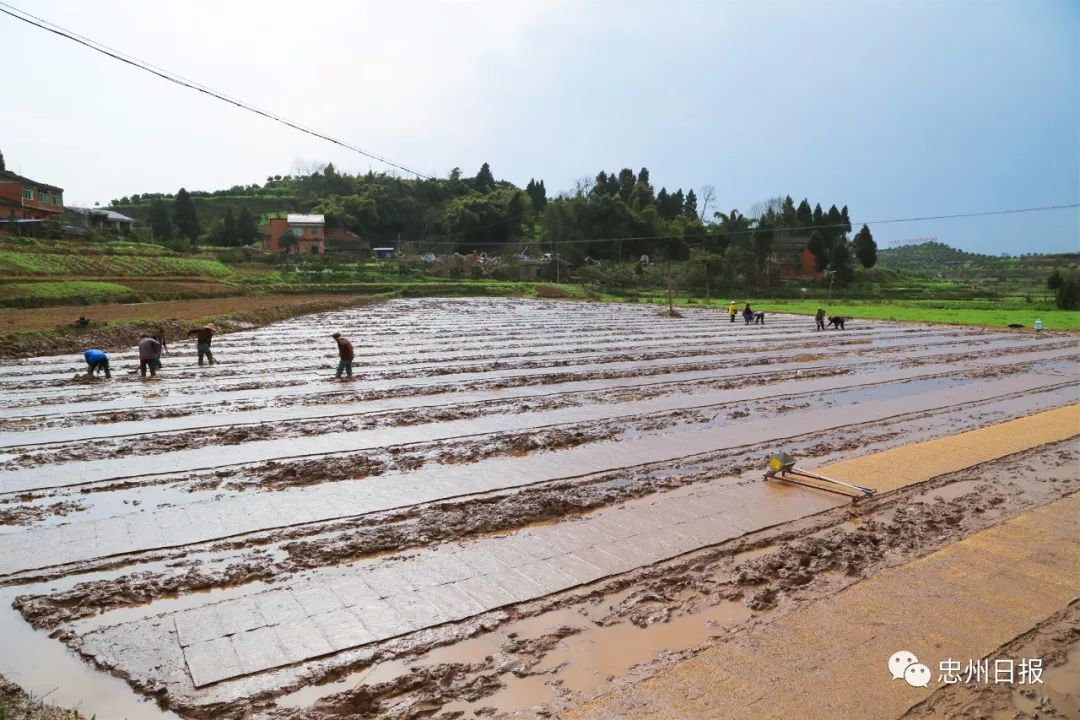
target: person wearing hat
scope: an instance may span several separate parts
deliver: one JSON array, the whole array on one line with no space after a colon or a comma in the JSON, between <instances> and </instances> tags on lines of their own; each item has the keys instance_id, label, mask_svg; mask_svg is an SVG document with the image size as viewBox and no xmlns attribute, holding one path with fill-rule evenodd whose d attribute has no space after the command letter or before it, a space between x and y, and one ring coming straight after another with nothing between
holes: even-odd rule
<instances>
[{"instance_id":1,"label":"person wearing hat","mask_svg":"<svg viewBox=\"0 0 1080 720\"><path fill-rule=\"evenodd\" d=\"M187 334L190 338L193 334L196 338L198 358L198 364L202 367L205 356L211 366L215 364L215 360L211 351L211 345L212 339L216 331L215 325L211 322L201 328L190 330Z\"/></svg>"},{"instance_id":2,"label":"person wearing hat","mask_svg":"<svg viewBox=\"0 0 1080 720\"><path fill-rule=\"evenodd\" d=\"M336 373L336 378L341 378L344 371L350 379L352 376L352 364L354 357L354 350L350 341L343 337L339 333L335 332L332 336L337 344L340 358Z\"/></svg>"},{"instance_id":3,"label":"person wearing hat","mask_svg":"<svg viewBox=\"0 0 1080 720\"><path fill-rule=\"evenodd\" d=\"M738 310L736 302L733 299L728 307L728 312L731 324L732 322L733 324L738 313Z\"/></svg>"}]
</instances>

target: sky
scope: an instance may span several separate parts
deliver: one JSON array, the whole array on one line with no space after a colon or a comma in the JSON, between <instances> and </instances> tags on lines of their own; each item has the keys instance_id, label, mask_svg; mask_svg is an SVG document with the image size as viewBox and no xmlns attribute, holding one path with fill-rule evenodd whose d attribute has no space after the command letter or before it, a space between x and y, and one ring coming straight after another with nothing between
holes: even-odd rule
<instances>
[{"instance_id":1,"label":"sky","mask_svg":"<svg viewBox=\"0 0 1080 720\"><path fill-rule=\"evenodd\" d=\"M16 7L84 36L426 174L445 176L456 166L471 176L486 161L497 177L520 185L541 178L552 196L601 171L647 167L656 188L716 189L717 209L749 211L757 203L778 195L848 207L854 223L869 222L880 247L909 238L933 237L964 250L997 254L1080 250L1080 209L916 222L882 223L886 220L1080 203L1080 0L890 0L670 2L538 0L468 1L191 0L182 4L109 0L9 0ZM374 161L170 83L0 14L0 66L6 69L0 100L0 146L9 170L65 188L65 203L88 205L135 193L223 189L331 162L341 171L390 170Z\"/></svg>"}]
</instances>

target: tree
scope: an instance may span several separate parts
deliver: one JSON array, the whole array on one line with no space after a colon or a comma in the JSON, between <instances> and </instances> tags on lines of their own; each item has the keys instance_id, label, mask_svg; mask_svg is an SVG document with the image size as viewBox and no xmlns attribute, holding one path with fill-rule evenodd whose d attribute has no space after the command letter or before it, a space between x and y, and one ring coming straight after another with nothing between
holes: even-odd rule
<instances>
[{"instance_id":1,"label":"tree","mask_svg":"<svg viewBox=\"0 0 1080 720\"><path fill-rule=\"evenodd\" d=\"M683 214L692 217L697 218L698 214L697 206L698 204L696 195L693 189L690 189L686 196L682 210Z\"/></svg>"},{"instance_id":2,"label":"tree","mask_svg":"<svg viewBox=\"0 0 1080 720\"><path fill-rule=\"evenodd\" d=\"M854 279L855 275L851 255L846 240L840 240L832 250L830 254L830 268L835 274L836 279L842 286L848 284Z\"/></svg>"},{"instance_id":3,"label":"tree","mask_svg":"<svg viewBox=\"0 0 1080 720\"><path fill-rule=\"evenodd\" d=\"M709 210L715 203L715 187L708 183L701 188L702 199L700 205L699 219L704 223Z\"/></svg>"},{"instance_id":4,"label":"tree","mask_svg":"<svg viewBox=\"0 0 1080 720\"><path fill-rule=\"evenodd\" d=\"M796 217L798 225L802 228L808 228L813 226L814 222L814 217L813 212L806 198L805 197L796 210Z\"/></svg>"},{"instance_id":5,"label":"tree","mask_svg":"<svg viewBox=\"0 0 1080 720\"><path fill-rule=\"evenodd\" d=\"M1052 290L1056 290L1062 287L1064 280L1063 276L1061 274L1059 269L1054 269L1048 278L1046 282L1048 289Z\"/></svg>"},{"instance_id":6,"label":"tree","mask_svg":"<svg viewBox=\"0 0 1080 720\"><path fill-rule=\"evenodd\" d=\"M219 245L229 247L239 244L237 240L237 232L236 221L231 208L228 208L218 229L217 237L215 239Z\"/></svg>"},{"instance_id":7,"label":"tree","mask_svg":"<svg viewBox=\"0 0 1080 720\"><path fill-rule=\"evenodd\" d=\"M481 192L485 192L493 188L496 183L488 163L484 162L473 181L474 187Z\"/></svg>"},{"instance_id":8,"label":"tree","mask_svg":"<svg viewBox=\"0 0 1080 720\"><path fill-rule=\"evenodd\" d=\"M700 250L693 250L689 260L684 269L680 284L685 289L692 292L704 290L706 299L710 298L712 294L721 289L731 274L729 266L724 257L718 254L713 254Z\"/></svg>"},{"instance_id":9,"label":"tree","mask_svg":"<svg viewBox=\"0 0 1080 720\"><path fill-rule=\"evenodd\" d=\"M1074 272L1063 278L1061 284L1056 290L1055 301L1058 308L1064 310L1075 310L1080 309L1080 275Z\"/></svg>"},{"instance_id":10,"label":"tree","mask_svg":"<svg viewBox=\"0 0 1080 720\"><path fill-rule=\"evenodd\" d=\"M190 195L185 188L181 188L176 195L174 202L173 215L175 224L181 235L186 237L193 242L197 240L200 232L200 228L193 202Z\"/></svg>"},{"instance_id":11,"label":"tree","mask_svg":"<svg viewBox=\"0 0 1080 720\"><path fill-rule=\"evenodd\" d=\"M843 233L850 231L850 225L846 225L840 212L834 204L830 206L825 217L825 223L824 234L828 237L834 237Z\"/></svg>"},{"instance_id":12,"label":"tree","mask_svg":"<svg viewBox=\"0 0 1080 720\"><path fill-rule=\"evenodd\" d=\"M6 167L2 151L0 151L0 171L5 171Z\"/></svg>"},{"instance_id":13,"label":"tree","mask_svg":"<svg viewBox=\"0 0 1080 720\"><path fill-rule=\"evenodd\" d=\"M258 238L258 231L255 219L246 207L241 209L236 222L236 241L238 245L249 245L255 243Z\"/></svg>"},{"instance_id":14,"label":"tree","mask_svg":"<svg viewBox=\"0 0 1080 720\"><path fill-rule=\"evenodd\" d=\"M671 211L672 215L670 219L673 219L683 213L685 205L685 200L683 192L680 187L675 193L671 194L669 199L671 207Z\"/></svg>"},{"instance_id":15,"label":"tree","mask_svg":"<svg viewBox=\"0 0 1080 720\"><path fill-rule=\"evenodd\" d=\"M649 183L649 170L643 166L638 174L637 182L646 184L647 186Z\"/></svg>"},{"instance_id":16,"label":"tree","mask_svg":"<svg viewBox=\"0 0 1080 720\"><path fill-rule=\"evenodd\" d=\"M745 216L741 215L737 209L733 209L728 213L716 212L713 217L720 221L718 235L718 245L721 250L725 250L735 241L744 237L749 237L750 220Z\"/></svg>"},{"instance_id":17,"label":"tree","mask_svg":"<svg viewBox=\"0 0 1080 720\"><path fill-rule=\"evenodd\" d=\"M619 173L617 178L618 184L618 191L620 196L624 202L628 202L635 185L637 184L637 178L633 171L628 168L623 168Z\"/></svg>"},{"instance_id":18,"label":"tree","mask_svg":"<svg viewBox=\"0 0 1080 720\"><path fill-rule=\"evenodd\" d=\"M294 249L298 248L299 244L299 238L292 230L288 230L280 236L278 243L281 248L288 254L292 253Z\"/></svg>"},{"instance_id":19,"label":"tree","mask_svg":"<svg viewBox=\"0 0 1080 720\"><path fill-rule=\"evenodd\" d=\"M630 206L636 211L640 211L651 205L655 205L656 200L653 194L653 187L647 183L639 180L631 194L630 201Z\"/></svg>"},{"instance_id":20,"label":"tree","mask_svg":"<svg viewBox=\"0 0 1080 720\"><path fill-rule=\"evenodd\" d=\"M798 212L794 204L793 199L789 194L784 198L780 213L781 227L793 227L799 223Z\"/></svg>"},{"instance_id":21,"label":"tree","mask_svg":"<svg viewBox=\"0 0 1080 720\"><path fill-rule=\"evenodd\" d=\"M154 200L149 208L148 221L151 226L154 242L165 243L172 241L174 237L173 227L165 201L159 198Z\"/></svg>"},{"instance_id":22,"label":"tree","mask_svg":"<svg viewBox=\"0 0 1080 720\"><path fill-rule=\"evenodd\" d=\"M525 191L529 197L534 211L538 213L542 212L547 202L546 191L542 180L537 182L530 178Z\"/></svg>"},{"instance_id":23,"label":"tree","mask_svg":"<svg viewBox=\"0 0 1080 720\"><path fill-rule=\"evenodd\" d=\"M813 254L815 270L819 272L823 272L829 264L830 259L829 246L825 237L820 230L815 230L811 233L808 245L809 251Z\"/></svg>"},{"instance_id":24,"label":"tree","mask_svg":"<svg viewBox=\"0 0 1080 720\"><path fill-rule=\"evenodd\" d=\"M670 199L665 187L662 187L656 197L656 203L658 211L662 218L666 220L671 218L666 217L667 210L670 205Z\"/></svg>"},{"instance_id":25,"label":"tree","mask_svg":"<svg viewBox=\"0 0 1080 720\"><path fill-rule=\"evenodd\" d=\"M871 268L876 264L877 258L877 246L867 225L864 224L860 230L855 236L853 242L856 256L864 268Z\"/></svg>"},{"instance_id":26,"label":"tree","mask_svg":"<svg viewBox=\"0 0 1080 720\"><path fill-rule=\"evenodd\" d=\"M821 224L824 217L824 213L819 202L815 207L813 211L813 224L816 226Z\"/></svg>"}]
</instances>

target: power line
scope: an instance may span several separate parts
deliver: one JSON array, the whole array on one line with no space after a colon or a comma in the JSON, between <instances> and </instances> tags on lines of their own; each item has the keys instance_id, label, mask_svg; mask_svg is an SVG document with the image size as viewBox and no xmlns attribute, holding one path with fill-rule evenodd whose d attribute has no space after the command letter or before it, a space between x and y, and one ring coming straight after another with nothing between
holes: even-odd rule
<instances>
[{"instance_id":1,"label":"power line","mask_svg":"<svg viewBox=\"0 0 1080 720\"><path fill-rule=\"evenodd\" d=\"M383 157L284 118L270 111L264 110L203 85L114 49L30 14L5 2L0 1L0 12L21 21L84 46L92 50L181 86L209 96L309 135L313 136L423 179L432 180L436 178Z\"/></svg>"},{"instance_id":2,"label":"power line","mask_svg":"<svg viewBox=\"0 0 1080 720\"><path fill-rule=\"evenodd\" d=\"M861 225L877 225L935 220L993 216L1067 209L1080 207L1080 203L1066 204L1010 209L948 214L944 215L912 217L830 224L759 229L753 228L742 230L708 232L679 235L634 236L615 238L576 239L552 241L560 245L614 242L686 239L700 239L749 235L760 232L797 233L819 229L833 229ZM410 242L421 242L425 245L450 245L467 244L481 246L504 246L508 242L469 242L466 238L456 241L449 240L454 234L445 235L446 240L426 239ZM493 226L489 225L474 229L480 230Z\"/></svg>"},{"instance_id":3,"label":"power line","mask_svg":"<svg viewBox=\"0 0 1080 720\"><path fill-rule=\"evenodd\" d=\"M84 46L92 50L181 86L209 96L301 132L326 141L376 161L423 179L432 180L436 178L284 118L270 111L262 109L115 49L62 27L0 0L0 12L21 21ZM873 225L1026 213L1080 207L1080 203L905 218L852 222L851 225ZM719 237L751 234L760 230L748 230L674 235L584 239L557 241L560 244L581 244L610 242ZM777 228L778 231L789 232L846 227L847 223L826 225ZM432 245L457 244L468 240L455 241L450 240L455 234L449 233L444 241L426 239L419 241ZM492 228L502 223L501 221L465 231L461 234ZM507 244L500 242L476 242L471 244L488 246Z\"/></svg>"}]
</instances>

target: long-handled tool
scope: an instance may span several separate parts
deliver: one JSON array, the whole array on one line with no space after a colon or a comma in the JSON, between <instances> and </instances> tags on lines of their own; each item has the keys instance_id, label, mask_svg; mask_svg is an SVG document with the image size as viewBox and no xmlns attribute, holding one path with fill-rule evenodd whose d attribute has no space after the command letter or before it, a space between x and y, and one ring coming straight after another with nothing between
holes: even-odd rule
<instances>
[{"instance_id":1,"label":"long-handled tool","mask_svg":"<svg viewBox=\"0 0 1080 720\"><path fill-rule=\"evenodd\" d=\"M796 459L791 455L785 452L779 452L771 455L768 460L768 470L765 474L765 479L775 478L801 484L795 477L806 477L826 483L841 486L857 492L864 496L869 496L876 493L875 489L852 484L806 471L795 467ZM812 487L818 487L823 490L848 494L838 489L806 484Z\"/></svg>"}]
</instances>

